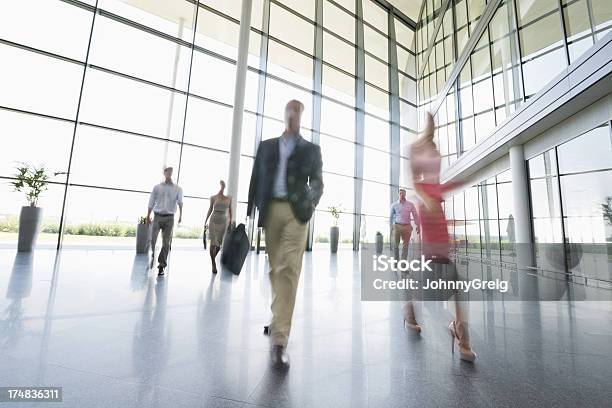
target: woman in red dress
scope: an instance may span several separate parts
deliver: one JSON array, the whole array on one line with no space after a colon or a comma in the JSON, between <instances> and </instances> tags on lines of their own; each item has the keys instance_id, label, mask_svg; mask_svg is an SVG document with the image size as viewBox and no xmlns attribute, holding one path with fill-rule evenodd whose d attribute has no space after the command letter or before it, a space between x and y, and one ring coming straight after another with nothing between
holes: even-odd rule
<instances>
[{"instance_id":1,"label":"woman in red dress","mask_svg":"<svg viewBox=\"0 0 612 408\"><path fill-rule=\"evenodd\" d=\"M442 207L443 195L444 191L448 189L449 185L441 185L439 180L440 172L441 156L433 140L434 136L434 121L431 113L426 114L426 126L422 135L411 145L410 154L410 159L414 188L421 201L418 206L419 217L421 224L421 243L422 253L427 259L431 259L435 275L442 275L456 279L456 271L449 255L450 243L446 218ZM455 293L456 318L449 324L449 331L452 337L452 348L454 352L454 343L458 342L461 360L474 361L476 355L471 349L467 321L467 315ZM421 329L416 320L412 302L408 302L404 307L404 321L406 326L419 334Z\"/></svg>"}]
</instances>

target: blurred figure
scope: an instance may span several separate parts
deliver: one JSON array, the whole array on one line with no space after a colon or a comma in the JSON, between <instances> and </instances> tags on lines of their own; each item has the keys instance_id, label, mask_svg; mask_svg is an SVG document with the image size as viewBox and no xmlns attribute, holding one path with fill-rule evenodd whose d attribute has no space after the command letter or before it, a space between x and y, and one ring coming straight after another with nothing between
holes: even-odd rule
<instances>
[{"instance_id":1,"label":"blurred figure","mask_svg":"<svg viewBox=\"0 0 612 408\"><path fill-rule=\"evenodd\" d=\"M153 223L151 242L152 257L151 262L151 268L155 257L155 248L158 235L161 229L162 235L162 248L159 254L158 261L158 276L162 276L167 265L167 258L171 248L172 235L174 224L174 216L178 204L180 213L178 223L180 224L182 220L183 204L183 193L181 188L172 181L173 167L166 167L164 170L165 181L155 186L151 192L148 206L147 219L148 224ZM151 222L151 213L154 212L154 218Z\"/></svg>"},{"instance_id":2,"label":"blurred figure","mask_svg":"<svg viewBox=\"0 0 612 408\"><path fill-rule=\"evenodd\" d=\"M258 226L264 227L266 248L270 267L269 276L271 284L272 300L271 306L272 318L270 325L264 328L264 333L270 335L272 363L277 367L284 368L288 367L289 361L286 349L290 332L296 294L307 237L307 225L323 193L322 162L320 147L303 139L299 133L301 117L305 106L297 100L292 100L287 103L285 110L285 130L281 136L263 141L259 144L251 176L248 199L247 214L251 215L255 206L259 210Z\"/></svg>"},{"instance_id":3,"label":"blurred figure","mask_svg":"<svg viewBox=\"0 0 612 408\"><path fill-rule=\"evenodd\" d=\"M514 218L512 214L509 214L507 227L506 229L506 233L508 238L509 246L511 252L510 255L515 255L515 223Z\"/></svg>"},{"instance_id":4,"label":"blurred figure","mask_svg":"<svg viewBox=\"0 0 612 408\"><path fill-rule=\"evenodd\" d=\"M416 228L416 233L420 234L419 220L416 208L412 202L406 199L406 190L402 188L399 191L399 199L391 205L390 223L392 227L394 242L395 259L399 259L399 249L400 237L402 241L402 248L401 259L407 259L409 243L413 229L412 226L412 221L414 221Z\"/></svg>"},{"instance_id":5,"label":"blurred figure","mask_svg":"<svg viewBox=\"0 0 612 408\"><path fill-rule=\"evenodd\" d=\"M210 216L210 224L208 224L208 230L210 242L210 254L212 265L212 272L217 273L216 257L221 248L224 236L228 228L232 221L231 202L231 197L224 195L225 184L224 180L220 180L220 189L218 193L210 197L210 205L204 224L207 225Z\"/></svg>"},{"instance_id":6,"label":"blurred figure","mask_svg":"<svg viewBox=\"0 0 612 408\"><path fill-rule=\"evenodd\" d=\"M450 242L447 223L442 206L443 195L444 191L449 186L442 186L439 181L441 156L433 140L435 127L433 117L430 113L427 113L425 130L419 138L411 145L410 160L415 190L421 200L419 204L419 214L421 225L421 238L423 255L428 259L432 259L433 274L451 279L457 279L456 269L449 257ZM456 319L450 323L449 328L452 339L454 352L454 341L458 343L461 360L474 361L476 354L471 350L467 320L467 316L454 291L456 314ZM419 333L421 329L416 320L412 302L408 302L404 307L404 323L411 329Z\"/></svg>"}]
</instances>

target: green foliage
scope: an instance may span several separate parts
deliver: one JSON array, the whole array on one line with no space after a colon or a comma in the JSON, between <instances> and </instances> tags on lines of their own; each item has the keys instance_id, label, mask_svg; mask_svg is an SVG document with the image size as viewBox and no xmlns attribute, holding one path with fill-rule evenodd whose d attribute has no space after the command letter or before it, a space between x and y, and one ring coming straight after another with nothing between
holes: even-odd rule
<instances>
[{"instance_id":1,"label":"green foliage","mask_svg":"<svg viewBox=\"0 0 612 408\"><path fill-rule=\"evenodd\" d=\"M41 231L42 232L44 233L55 234L59 233L59 224L43 224Z\"/></svg>"},{"instance_id":2,"label":"green foliage","mask_svg":"<svg viewBox=\"0 0 612 408\"><path fill-rule=\"evenodd\" d=\"M104 236L115 237L135 237L136 233L136 227L113 223L96 224L88 223L79 224L66 225L63 232L67 235ZM18 217L10 217L0 221L0 232L14 233L18 233ZM56 234L59 232L59 225L56 223L44 223L41 230L43 233Z\"/></svg>"},{"instance_id":3,"label":"green foliage","mask_svg":"<svg viewBox=\"0 0 612 408\"><path fill-rule=\"evenodd\" d=\"M135 227L118 224L76 224L74 225L66 225L65 228L64 233L68 235L102 236L113 237L134 237L136 231Z\"/></svg>"},{"instance_id":4,"label":"green foliage","mask_svg":"<svg viewBox=\"0 0 612 408\"><path fill-rule=\"evenodd\" d=\"M314 242L319 243L329 243L329 237L327 236L318 235L314 238ZM345 239L339 239L339 243L349 244L352 243L352 239L348 238L343 238Z\"/></svg>"},{"instance_id":5,"label":"green foliage","mask_svg":"<svg viewBox=\"0 0 612 408\"><path fill-rule=\"evenodd\" d=\"M329 208L331 214L334 219L338 220L342 211L340 207L332 206L327 207Z\"/></svg>"},{"instance_id":6,"label":"green foliage","mask_svg":"<svg viewBox=\"0 0 612 408\"><path fill-rule=\"evenodd\" d=\"M140 225L146 224L147 218L146 216L141 216L143 217L139 217L138 222L139 226Z\"/></svg>"},{"instance_id":7,"label":"green foliage","mask_svg":"<svg viewBox=\"0 0 612 408\"><path fill-rule=\"evenodd\" d=\"M17 217L10 217L4 220L0 220L0 232L5 232L9 233L18 232L18 221Z\"/></svg>"},{"instance_id":8,"label":"green foliage","mask_svg":"<svg viewBox=\"0 0 612 408\"><path fill-rule=\"evenodd\" d=\"M20 166L16 167L16 172L14 176L15 180L10 182L16 192L24 192L30 206L34 207L37 205L40 194L47 189L48 181L50 177L45 167L37 167L23 162Z\"/></svg>"},{"instance_id":9,"label":"green foliage","mask_svg":"<svg viewBox=\"0 0 612 408\"><path fill-rule=\"evenodd\" d=\"M197 239L202 237L202 232L200 228L191 228L187 229L184 228L180 229L176 229L174 233L174 237L176 238L185 239Z\"/></svg>"},{"instance_id":10,"label":"green foliage","mask_svg":"<svg viewBox=\"0 0 612 408\"><path fill-rule=\"evenodd\" d=\"M338 224L339 219L340 215L342 212L341 206L339 205L337 206L329 206L328 208L331 214L334 219L334 226L337 226Z\"/></svg>"},{"instance_id":11,"label":"green foliage","mask_svg":"<svg viewBox=\"0 0 612 408\"><path fill-rule=\"evenodd\" d=\"M73 224L65 225L63 234L70 235L90 236L113 237L136 237L136 227L130 225L115 223L82 223L80 224ZM174 234L174 238L189 239L201 239L202 233L200 228L189 228L183 227L181 228L176 228ZM12 216L2 219L0 216L0 232L7 233L17 233L19 225L18 217ZM59 223L44 223L40 232L51 234L55 234L59 233Z\"/></svg>"}]
</instances>

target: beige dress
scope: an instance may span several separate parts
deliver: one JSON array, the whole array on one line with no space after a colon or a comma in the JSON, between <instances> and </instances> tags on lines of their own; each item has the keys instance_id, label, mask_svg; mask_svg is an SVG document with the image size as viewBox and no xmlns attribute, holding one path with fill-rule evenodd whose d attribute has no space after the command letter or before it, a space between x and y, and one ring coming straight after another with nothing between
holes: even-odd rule
<instances>
[{"instance_id":1,"label":"beige dress","mask_svg":"<svg viewBox=\"0 0 612 408\"><path fill-rule=\"evenodd\" d=\"M226 231L228 226L228 220L227 213L229 206L229 199L215 199L213 206L213 211L210 218L209 227L209 234L210 244L216 246L221 246Z\"/></svg>"}]
</instances>

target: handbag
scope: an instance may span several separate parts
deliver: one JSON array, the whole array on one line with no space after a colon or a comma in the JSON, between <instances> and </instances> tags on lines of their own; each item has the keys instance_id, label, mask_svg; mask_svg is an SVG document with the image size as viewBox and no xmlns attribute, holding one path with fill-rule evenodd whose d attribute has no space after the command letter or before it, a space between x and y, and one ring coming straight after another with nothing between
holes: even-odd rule
<instances>
[{"instance_id":1,"label":"handbag","mask_svg":"<svg viewBox=\"0 0 612 408\"><path fill-rule=\"evenodd\" d=\"M221 257L221 263L235 275L239 275L249 250L249 241L245 229L245 225L241 223L225 235Z\"/></svg>"}]
</instances>

